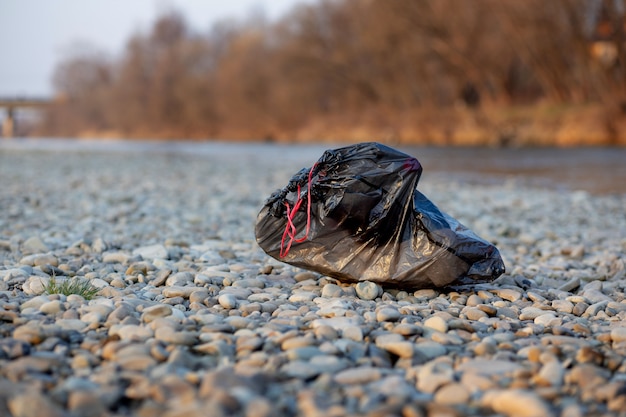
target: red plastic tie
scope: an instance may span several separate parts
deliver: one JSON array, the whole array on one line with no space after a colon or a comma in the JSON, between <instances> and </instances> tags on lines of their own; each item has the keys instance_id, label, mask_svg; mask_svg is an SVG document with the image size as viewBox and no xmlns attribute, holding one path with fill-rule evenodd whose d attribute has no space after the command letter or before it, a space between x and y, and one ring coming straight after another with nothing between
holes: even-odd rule
<instances>
[{"instance_id":1,"label":"red plastic tie","mask_svg":"<svg viewBox=\"0 0 626 417\"><path fill-rule=\"evenodd\" d=\"M293 219L301 206L303 201L301 197L300 198L301 189L300 185L297 186L297 193L298 197L292 208L289 203L285 201L287 219L287 223L281 239L280 258L283 258L287 256L293 243L302 243L307 239L310 230L311 212L311 184L313 172L316 165L315 163L311 168L308 176L307 193L307 219L306 228L304 236L296 239L297 229L293 221ZM285 241L288 236L289 240L285 246Z\"/></svg>"}]
</instances>

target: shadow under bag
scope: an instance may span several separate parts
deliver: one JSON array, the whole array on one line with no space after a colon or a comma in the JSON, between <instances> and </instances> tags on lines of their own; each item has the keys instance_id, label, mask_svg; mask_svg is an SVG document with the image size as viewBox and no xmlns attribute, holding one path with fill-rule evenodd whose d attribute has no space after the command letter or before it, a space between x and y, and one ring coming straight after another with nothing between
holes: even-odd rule
<instances>
[{"instance_id":1,"label":"shadow under bag","mask_svg":"<svg viewBox=\"0 0 626 417\"><path fill-rule=\"evenodd\" d=\"M504 264L496 247L478 236L455 219L444 213L415 188L423 170L417 159L389 147L376 143L362 143L325 152L313 167L302 170L292 177L286 187L272 194L258 215L255 232L258 244L270 256L286 263L321 273L346 282L371 281L386 286L410 289L431 288L491 281L504 273Z\"/></svg>"}]
</instances>

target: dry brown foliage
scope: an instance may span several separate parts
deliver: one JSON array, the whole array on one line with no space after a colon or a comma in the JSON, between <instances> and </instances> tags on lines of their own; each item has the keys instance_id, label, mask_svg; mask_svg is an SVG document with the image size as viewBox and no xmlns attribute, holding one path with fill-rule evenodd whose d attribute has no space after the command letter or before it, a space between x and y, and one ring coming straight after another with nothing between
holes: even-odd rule
<instances>
[{"instance_id":1,"label":"dry brown foliage","mask_svg":"<svg viewBox=\"0 0 626 417\"><path fill-rule=\"evenodd\" d=\"M161 138L203 138L293 140L384 140L389 142L486 145L539 145L626 144L626 55L624 51L624 7L622 1L606 0L323 0L313 4L301 5L275 24L257 18L241 23L218 23L207 33L193 33L181 15L172 11L159 18L148 32L134 35L119 58L111 60L89 52L62 61L55 72L55 87L61 98L38 129L40 134L71 136L86 135Z\"/></svg>"}]
</instances>

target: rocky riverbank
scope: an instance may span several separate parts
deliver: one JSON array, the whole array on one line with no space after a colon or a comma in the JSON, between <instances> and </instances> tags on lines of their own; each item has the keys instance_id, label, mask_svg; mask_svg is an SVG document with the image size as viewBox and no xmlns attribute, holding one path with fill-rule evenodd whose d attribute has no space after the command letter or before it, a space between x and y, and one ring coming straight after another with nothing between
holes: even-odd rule
<instances>
[{"instance_id":1,"label":"rocky riverbank","mask_svg":"<svg viewBox=\"0 0 626 417\"><path fill-rule=\"evenodd\" d=\"M423 290L413 292L385 289L370 283L348 285L271 260L254 243L254 219L265 198L307 162L261 161L253 155L213 154L69 152L4 150L0 160L0 414L18 417L95 416L344 416L588 416L626 416L626 195L592 196L587 193L525 188L514 180L496 185L471 185L436 174L423 179L419 188L437 205L498 246L507 264L507 273L492 284L453 291ZM101 290L91 301L77 295L45 294L44 287L49 280L84 279Z\"/></svg>"}]
</instances>

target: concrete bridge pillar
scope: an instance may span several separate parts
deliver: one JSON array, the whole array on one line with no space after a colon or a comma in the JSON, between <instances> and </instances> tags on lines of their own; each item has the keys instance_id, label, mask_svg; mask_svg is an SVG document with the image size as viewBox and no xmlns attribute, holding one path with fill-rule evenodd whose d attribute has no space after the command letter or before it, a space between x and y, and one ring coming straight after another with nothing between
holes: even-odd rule
<instances>
[{"instance_id":1,"label":"concrete bridge pillar","mask_svg":"<svg viewBox=\"0 0 626 417\"><path fill-rule=\"evenodd\" d=\"M14 136L15 128L15 116L13 107L7 107L7 115L2 125L2 136L6 138L11 138Z\"/></svg>"}]
</instances>

